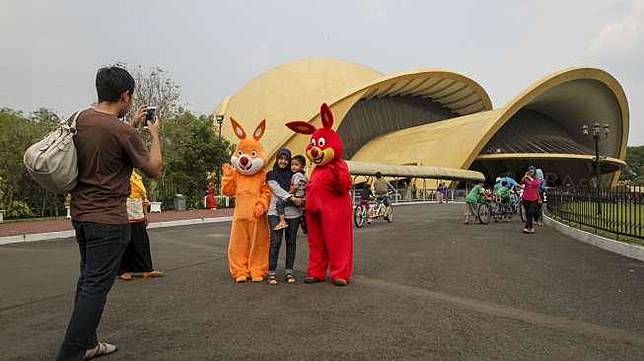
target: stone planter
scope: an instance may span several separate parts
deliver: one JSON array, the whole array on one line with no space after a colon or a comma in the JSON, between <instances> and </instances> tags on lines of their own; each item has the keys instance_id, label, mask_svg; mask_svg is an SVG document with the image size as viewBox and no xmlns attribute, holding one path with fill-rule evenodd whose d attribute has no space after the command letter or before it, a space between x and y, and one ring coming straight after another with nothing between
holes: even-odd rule
<instances>
[{"instance_id":1,"label":"stone planter","mask_svg":"<svg viewBox=\"0 0 644 361\"><path fill-rule=\"evenodd\" d=\"M162 202L150 202L150 213L157 213L161 212L161 208Z\"/></svg>"}]
</instances>

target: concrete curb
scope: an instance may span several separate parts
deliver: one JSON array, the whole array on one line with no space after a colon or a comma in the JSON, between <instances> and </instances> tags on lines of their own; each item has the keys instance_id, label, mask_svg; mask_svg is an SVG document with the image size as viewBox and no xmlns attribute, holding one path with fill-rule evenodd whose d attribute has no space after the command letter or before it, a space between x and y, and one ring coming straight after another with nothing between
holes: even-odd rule
<instances>
[{"instance_id":1,"label":"concrete curb","mask_svg":"<svg viewBox=\"0 0 644 361\"><path fill-rule=\"evenodd\" d=\"M619 241L600 236L565 224L553 219L548 216L544 215L544 223L556 229L560 232L579 241L589 244L602 249L628 257L642 261L644 261L644 247Z\"/></svg>"},{"instance_id":2,"label":"concrete curb","mask_svg":"<svg viewBox=\"0 0 644 361\"><path fill-rule=\"evenodd\" d=\"M75 236L75 230L68 230L66 231L29 234L25 234L10 236L0 237L0 245L49 240L53 240L71 238ZM148 225L149 229L173 227L189 225L217 223L228 222L232 220L232 217L228 216L226 217L202 218L194 219L190 219L152 223Z\"/></svg>"}]
</instances>

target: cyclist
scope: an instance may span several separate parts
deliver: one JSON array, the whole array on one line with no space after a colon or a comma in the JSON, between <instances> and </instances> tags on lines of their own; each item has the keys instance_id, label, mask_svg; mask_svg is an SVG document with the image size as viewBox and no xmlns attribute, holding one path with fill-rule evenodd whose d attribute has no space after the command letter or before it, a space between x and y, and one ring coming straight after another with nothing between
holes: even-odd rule
<instances>
[{"instance_id":1,"label":"cyclist","mask_svg":"<svg viewBox=\"0 0 644 361\"><path fill-rule=\"evenodd\" d=\"M384 178L380 172L375 172L375 179L372 183L371 188L372 188L372 192L375 196L377 201L383 203L387 208L390 207L390 203L388 193L390 190L395 192L395 188L387 181Z\"/></svg>"}]
</instances>

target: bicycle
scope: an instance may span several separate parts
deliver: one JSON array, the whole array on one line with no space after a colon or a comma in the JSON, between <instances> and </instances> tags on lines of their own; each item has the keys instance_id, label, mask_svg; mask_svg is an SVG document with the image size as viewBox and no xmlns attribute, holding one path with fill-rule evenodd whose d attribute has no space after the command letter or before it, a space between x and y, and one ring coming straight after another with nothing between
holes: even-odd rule
<instances>
[{"instance_id":1,"label":"bicycle","mask_svg":"<svg viewBox=\"0 0 644 361\"><path fill-rule=\"evenodd\" d=\"M477 204L477 213L476 215L480 223L485 224L489 224L493 214L492 205L493 201L489 198L484 198L483 201Z\"/></svg>"},{"instance_id":2,"label":"bicycle","mask_svg":"<svg viewBox=\"0 0 644 361\"><path fill-rule=\"evenodd\" d=\"M354 209L353 213L354 223L357 228L362 228L366 222L376 219L382 219L390 223L393 221L393 207L390 205L385 207L384 200L377 197L369 197L369 199L361 199L360 203Z\"/></svg>"},{"instance_id":3,"label":"bicycle","mask_svg":"<svg viewBox=\"0 0 644 361\"><path fill-rule=\"evenodd\" d=\"M510 211L513 215L519 213L520 219L521 217L522 222L525 222L525 211L521 197L522 196L518 193L513 191L511 194L510 209Z\"/></svg>"}]
</instances>

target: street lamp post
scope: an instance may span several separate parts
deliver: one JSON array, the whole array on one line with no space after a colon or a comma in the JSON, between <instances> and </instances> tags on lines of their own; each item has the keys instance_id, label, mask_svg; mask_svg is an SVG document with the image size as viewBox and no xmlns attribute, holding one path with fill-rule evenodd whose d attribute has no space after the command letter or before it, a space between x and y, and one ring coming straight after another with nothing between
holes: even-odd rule
<instances>
[{"instance_id":1,"label":"street lamp post","mask_svg":"<svg viewBox=\"0 0 644 361\"><path fill-rule=\"evenodd\" d=\"M595 123L592 128L585 124L581 126L582 134L592 136L594 140L595 152L594 163L596 181L595 184L598 196L600 192L601 182L600 165L599 146L599 141L607 138L610 131L610 126L607 124L603 124ZM601 216L602 212L601 203L600 199L597 203L597 215Z\"/></svg>"},{"instance_id":2,"label":"street lamp post","mask_svg":"<svg viewBox=\"0 0 644 361\"><path fill-rule=\"evenodd\" d=\"M215 116L216 120L216 123L217 121L219 129L218 132L218 141L221 142L221 133L222 125L224 118L224 116L220 114L219 114Z\"/></svg>"},{"instance_id":3,"label":"street lamp post","mask_svg":"<svg viewBox=\"0 0 644 361\"><path fill-rule=\"evenodd\" d=\"M218 125L218 142L220 146L221 144L221 132L222 126L224 119L224 115L222 114L217 114L215 117L216 121ZM221 190L221 176L222 169L221 171L221 166L220 164L217 168L217 194L222 195L220 194Z\"/></svg>"}]
</instances>

